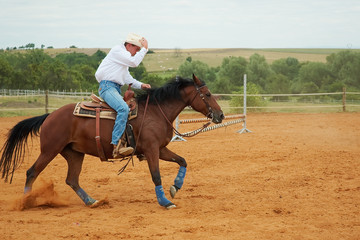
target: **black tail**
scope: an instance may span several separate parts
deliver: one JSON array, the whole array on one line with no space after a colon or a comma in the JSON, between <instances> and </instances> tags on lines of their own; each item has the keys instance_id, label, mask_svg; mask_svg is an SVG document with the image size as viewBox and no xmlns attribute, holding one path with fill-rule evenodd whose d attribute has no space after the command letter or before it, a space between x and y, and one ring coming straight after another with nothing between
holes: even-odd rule
<instances>
[{"instance_id":1,"label":"black tail","mask_svg":"<svg viewBox=\"0 0 360 240\"><path fill-rule=\"evenodd\" d=\"M8 134L8 138L5 143L1 150L2 154L0 161L0 172L2 172L2 178L5 178L5 182L9 181L8 180L9 174L11 174L10 183L12 182L14 172L22 163L24 159L25 148L27 144L27 139L30 134L32 138L33 135L38 136L39 131L42 124L49 114L44 114L44 115L26 119L22 121L17 124L10 130Z\"/></svg>"}]
</instances>

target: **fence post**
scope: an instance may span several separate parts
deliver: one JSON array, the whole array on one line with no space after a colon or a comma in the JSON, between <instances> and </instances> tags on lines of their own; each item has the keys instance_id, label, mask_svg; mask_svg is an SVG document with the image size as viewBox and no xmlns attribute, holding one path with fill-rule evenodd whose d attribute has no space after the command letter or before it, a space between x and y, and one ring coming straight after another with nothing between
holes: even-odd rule
<instances>
[{"instance_id":1,"label":"fence post","mask_svg":"<svg viewBox=\"0 0 360 240\"><path fill-rule=\"evenodd\" d=\"M252 132L251 130L247 129L246 125L247 119L247 111L246 113L247 105L247 76L248 75L244 74L243 85L244 90L243 97L243 109L244 119L243 128L237 132L241 134L243 133Z\"/></svg>"},{"instance_id":2,"label":"fence post","mask_svg":"<svg viewBox=\"0 0 360 240\"><path fill-rule=\"evenodd\" d=\"M343 112L346 112L346 87L343 87L343 94L342 98L343 106Z\"/></svg>"},{"instance_id":3,"label":"fence post","mask_svg":"<svg viewBox=\"0 0 360 240\"><path fill-rule=\"evenodd\" d=\"M46 90L45 93L45 112L47 115L48 111L48 90Z\"/></svg>"}]
</instances>

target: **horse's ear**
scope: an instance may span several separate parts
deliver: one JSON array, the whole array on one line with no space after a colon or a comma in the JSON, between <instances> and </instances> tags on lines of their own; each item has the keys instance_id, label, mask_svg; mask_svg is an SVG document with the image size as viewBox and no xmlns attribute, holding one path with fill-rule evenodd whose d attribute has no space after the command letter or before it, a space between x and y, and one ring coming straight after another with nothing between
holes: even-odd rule
<instances>
[{"instance_id":1,"label":"horse's ear","mask_svg":"<svg viewBox=\"0 0 360 240\"><path fill-rule=\"evenodd\" d=\"M193 76L193 80L197 86L201 86L201 82L195 75L194 73Z\"/></svg>"}]
</instances>

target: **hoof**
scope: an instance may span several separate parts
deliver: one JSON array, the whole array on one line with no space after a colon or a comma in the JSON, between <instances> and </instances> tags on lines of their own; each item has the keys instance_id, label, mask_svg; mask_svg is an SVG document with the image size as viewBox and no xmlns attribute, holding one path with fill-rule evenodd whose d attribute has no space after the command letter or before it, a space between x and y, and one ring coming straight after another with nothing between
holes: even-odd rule
<instances>
[{"instance_id":1,"label":"hoof","mask_svg":"<svg viewBox=\"0 0 360 240\"><path fill-rule=\"evenodd\" d=\"M106 205L110 202L106 199L104 199L99 201L97 200L92 204L88 206L91 208L95 208L105 205Z\"/></svg>"},{"instance_id":2,"label":"hoof","mask_svg":"<svg viewBox=\"0 0 360 240\"><path fill-rule=\"evenodd\" d=\"M170 187L170 194L172 198L174 198L176 194L179 189L180 188L178 188L174 185Z\"/></svg>"},{"instance_id":3,"label":"hoof","mask_svg":"<svg viewBox=\"0 0 360 240\"><path fill-rule=\"evenodd\" d=\"M177 208L176 207L176 205L172 203L170 203L164 207L167 209Z\"/></svg>"}]
</instances>

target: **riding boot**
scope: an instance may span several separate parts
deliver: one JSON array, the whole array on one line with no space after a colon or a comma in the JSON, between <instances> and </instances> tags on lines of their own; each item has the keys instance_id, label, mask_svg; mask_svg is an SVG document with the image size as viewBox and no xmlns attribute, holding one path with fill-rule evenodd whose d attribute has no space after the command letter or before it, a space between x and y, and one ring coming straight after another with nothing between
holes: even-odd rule
<instances>
[{"instance_id":1,"label":"riding boot","mask_svg":"<svg viewBox=\"0 0 360 240\"><path fill-rule=\"evenodd\" d=\"M131 155L134 149L131 147L126 147L121 144L121 142L119 142L118 145L112 145L114 146L113 153L113 158L121 158Z\"/></svg>"},{"instance_id":2,"label":"riding boot","mask_svg":"<svg viewBox=\"0 0 360 240\"><path fill-rule=\"evenodd\" d=\"M123 135L120 140L118 144L116 145L114 145L113 156L113 158L120 158L128 156L132 154L134 150L132 147L128 147L125 139L125 135Z\"/></svg>"}]
</instances>

